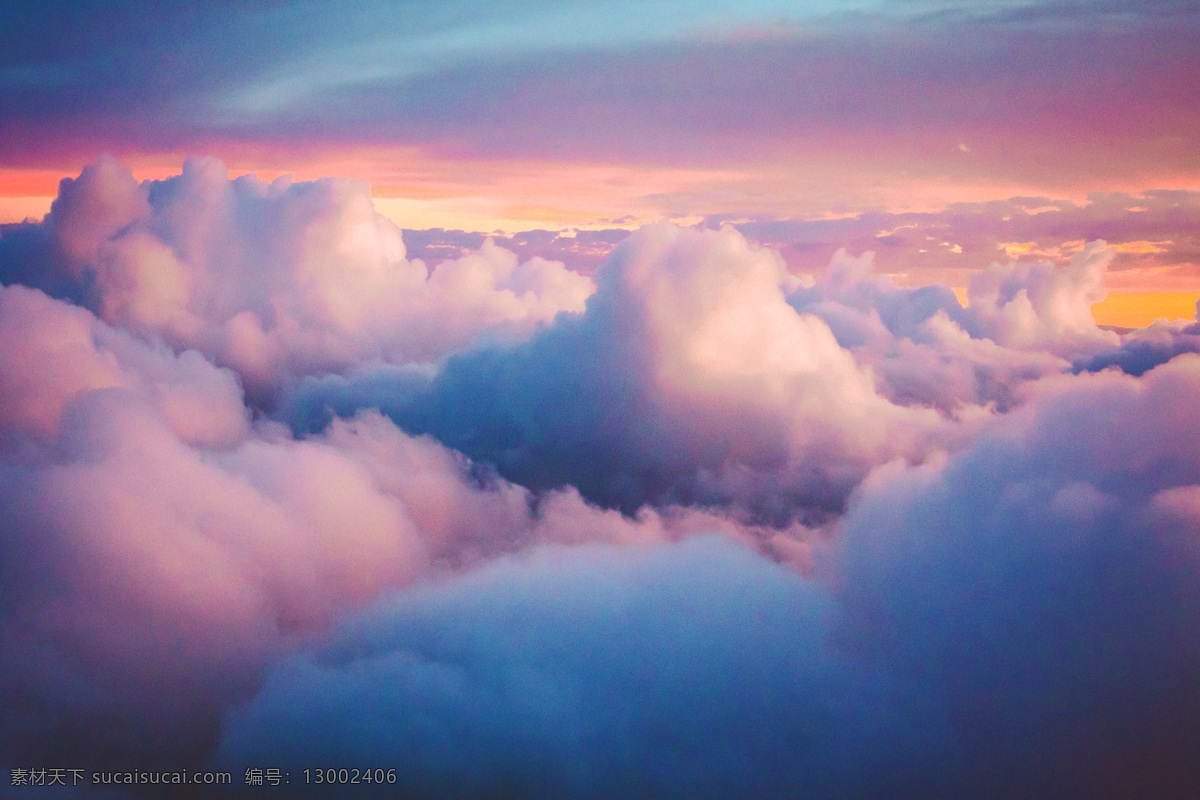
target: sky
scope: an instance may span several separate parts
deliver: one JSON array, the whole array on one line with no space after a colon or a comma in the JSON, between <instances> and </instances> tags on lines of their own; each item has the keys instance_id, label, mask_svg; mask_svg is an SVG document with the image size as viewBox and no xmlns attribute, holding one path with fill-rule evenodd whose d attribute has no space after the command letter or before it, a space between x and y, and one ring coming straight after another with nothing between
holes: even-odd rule
<instances>
[{"instance_id":1,"label":"sky","mask_svg":"<svg viewBox=\"0 0 1200 800\"><path fill-rule=\"evenodd\" d=\"M9 2L0 7L0 799L24 797L60 774L81 798L210 797L201 775L229 774L216 796L480 798L1197 797L1200 789L1200 255L1200 7L1186 1L814 2L229 2ZM280 786L249 783L271 769Z\"/></svg>"},{"instance_id":2,"label":"sky","mask_svg":"<svg viewBox=\"0 0 1200 800\"><path fill-rule=\"evenodd\" d=\"M167 177L190 155L218 156L236 174L349 177L369 181L379 210L403 228L472 234L628 230L666 218L684 224L735 224L785 253L795 270L820 270L839 246L891 250L885 269L915 285L934 279L964 289L968 275L1022 246L1060 258L1063 244L1101 238L1124 248L1113 270L1114 297L1099 313L1110 324L1145 325L1155 311L1177 319L1200 288L1193 229L1200 179L1197 41L1200 25L1194 3L904 0L889 2L707 2L583 3L566 0L510 5L466 1L449 3L176 3L162 9L145 3L8 3L4 11L0 61L0 221L15 222L47 213L59 182L107 151L144 179ZM997 202L1057 212L1035 224L966 226L960 212L987 214ZM857 219L873 230L814 237L804 223ZM877 241L911 224L911 214L929 214L930 238ZM1063 225L1057 213L1065 206L1092 218ZM1125 293L1175 295L1123 300Z\"/></svg>"}]
</instances>

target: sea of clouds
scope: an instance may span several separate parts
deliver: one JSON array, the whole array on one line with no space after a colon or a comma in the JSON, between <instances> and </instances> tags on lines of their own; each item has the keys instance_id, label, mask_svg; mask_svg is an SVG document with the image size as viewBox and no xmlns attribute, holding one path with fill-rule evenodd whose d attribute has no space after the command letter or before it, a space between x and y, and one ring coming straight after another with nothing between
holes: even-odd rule
<instances>
[{"instance_id":1,"label":"sea of clouds","mask_svg":"<svg viewBox=\"0 0 1200 800\"><path fill-rule=\"evenodd\" d=\"M978 266L965 308L947 286L902 287L876 271L872 254L837 253L821 279L790 273L778 253L752 245L736 230L649 225L622 240L592 278L540 257L525 261L494 243L435 265L407 257L401 230L374 210L366 183L329 179L306 183L234 178L214 159L190 159L176 177L139 183L118 161L103 157L62 186L46 220L0 227L0 767L111 770L219 769L282 768L297 786L304 768L394 768L400 797L1055 797L1196 797L1200 788L1200 322L1161 323L1123 335L1093 323L1113 250L1093 241L1064 266L1023 261Z\"/></svg>"}]
</instances>

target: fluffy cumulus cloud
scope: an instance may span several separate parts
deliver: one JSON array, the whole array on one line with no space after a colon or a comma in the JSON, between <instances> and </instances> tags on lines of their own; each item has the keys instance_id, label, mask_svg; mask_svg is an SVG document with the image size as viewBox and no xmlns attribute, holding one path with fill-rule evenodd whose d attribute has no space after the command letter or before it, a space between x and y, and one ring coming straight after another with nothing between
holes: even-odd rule
<instances>
[{"instance_id":1,"label":"fluffy cumulus cloud","mask_svg":"<svg viewBox=\"0 0 1200 800\"><path fill-rule=\"evenodd\" d=\"M85 392L107 388L123 388L139 395L154 406L177 436L191 445L220 445L236 441L246 434L249 416L243 405L241 390L235 375L210 363L193 350L177 355L162 345L147 345L123 331L108 326L83 309L53 300L36 290L17 286L0 288L0 438L12 446L19 440L52 441L61 427L63 416L73 398Z\"/></svg>"},{"instance_id":2,"label":"fluffy cumulus cloud","mask_svg":"<svg viewBox=\"0 0 1200 800\"><path fill-rule=\"evenodd\" d=\"M438 374L396 368L308 381L289 397L289 413L299 426L320 425L328 408L347 415L362 407L382 407L406 428L432 433L447 444L498 465L505 476L532 486L574 485L597 502L633 510L647 502L733 505L753 519L776 520L841 510L845 497L869 469L896 457L919 461L937 449L954 448L988 407L1004 409L1020 403L1026 384L1069 370L1071 361L1119 347L1119 335L1097 327L1089 309L1104 296L1103 275L1113 251L1096 241L1061 269L1050 262L993 264L973 280L966 309L944 285L905 288L874 272L871 252L855 258L840 250L820 282L790 275L774 252L753 247L734 229L690 230L662 225L643 229L622 242L597 276L598 288L583 316L564 321L517 345L486 348L452 357Z\"/></svg>"},{"instance_id":3,"label":"fluffy cumulus cloud","mask_svg":"<svg viewBox=\"0 0 1200 800\"><path fill-rule=\"evenodd\" d=\"M842 527L842 589L854 649L908 677L940 687L972 768L972 796L1187 797L1200 789L1200 775L1194 755L1200 745L1200 436L1193 400L1200 389L1200 357L1188 354L1137 379L1113 371L1057 383L957 456L941 464L885 469L868 480Z\"/></svg>"},{"instance_id":4,"label":"fluffy cumulus cloud","mask_svg":"<svg viewBox=\"0 0 1200 800\"><path fill-rule=\"evenodd\" d=\"M105 321L139 333L157 336L177 348L194 348L237 371L256 399L268 398L280 383L291 376L340 371L363 361L432 361L484 334L500 338L521 337L562 311L580 311L593 286L589 279L538 257L519 264L516 256L486 241L480 249L430 270L423 262L407 260L401 230L374 210L367 184L334 178L298 184L285 177L266 184L249 175L230 181L226 167L214 159L189 159L180 175L163 181L139 183L114 159L104 157L73 180L65 180L47 220L0 238L0 279L26 283L84 302Z\"/></svg>"},{"instance_id":5,"label":"fluffy cumulus cloud","mask_svg":"<svg viewBox=\"0 0 1200 800\"><path fill-rule=\"evenodd\" d=\"M644 228L622 243L597 277L598 289L581 317L565 318L522 344L479 349L453 357L424 385L413 371L306 382L291 400L291 415L304 419L328 407L344 411L363 403L382 407L406 428L433 433L446 444L497 464L505 475L530 486L576 485L587 497L631 511L646 503L694 502L737 505L751 516L780 521L802 511L837 511L847 493L872 466L898 456L920 460L932 448L954 438L941 417L931 409L895 405L879 394L873 376L840 345L826 321L788 306L786 293L803 281L788 274L776 253L751 247L735 230L697 231L665 224Z\"/></svg>"},{"instance_id":6,"label":"fluffy cumulus cloud","mask_svg":"<svg viewBox=\"0 0 1200 800\"><path fill-rule=\"evenodd\" d=\"M818 316L830 326L839 343L875 374L879 391L897 404L934 407L949 415L969 414L972 408L992 404L1005 408L1015 402L1023 383L1063 371L1067 362L1047 351L1033 347L1015 349L987 334L1012 315L994 292L982 291L973 283L972 292L987 295L986 305L963 308L954 293L945 286L931 285L914 288L899 287L890 276L876 274L873 251L854 258L841 249L833 257L822 281L792 291L787 300L797 311ZM1028 291L1015 265L993 264L980 282L1009 278L1011 292L1022 309L1027 306ZM1076 318L1091 311L1086 298L1075 293L1063 303ZM1037 310L1030 309L1022 320L1028 328L1042 324ZM1074 290L1073 281L1061 281L1068 294ZM1090 331L1105 336L1092 321ZM1046 264L1038 274L1054 268ZM1033 337L1042 331L1024 331Z\"/></svg>"},{"instance_id":7,"label":"fluffy cumulus cloud","mask_svg":"<svg viewBox=\"0 0 1200 800\"><path fill-rule=\"evenodd\" d=\"M802 567L804 542L688 509L641 513L635 520L585 504L574 490L536 496L426 438L411 437L377 414L334 425L321 436L298 441L273 422L252 423L234 376L191 351L178 354L111 328L89 312L22 286L0 290L0 501L7 511L0 525L0 550L4 591L0 598L1 740L0 760L60 758L100 768L149 760L167 766L196 761L210 745L223 709L250 689L263 666L349 609L362 606L386 587L404 586L418 577L460 570L537 543L605 542L612 546L673 540L700 530L725 530L732 538L773 548Z\"/></svg>"},{"instance_id":8,"label":"fluffy cumulus cloud","mask_svg":"<svg viewBox=\"0 0 1200 800\"><path fill-rule=\"evenodd\" d=\"M546 498L539 507L527 491L473 470L465 459L428 440L409 437L378 416L336 426L320 438L297 442L271 424L252 426L234 376L190 350L179 355L114 330L89 312L23 287L0 288L0 490L6 511L0 530L5 592L2 604L6 749L83 754L157 752L158 741L172 757L195 749L214 722L222 701L245 689L247 677L292 635L307 631L342 608L368 601L381 586L401 584L440 566L455 567L531 542L576 537L616 541L664 538L668 525L655 515L634 522L588 507L573 493ZM99 723L109 731L100 742L89 734Z\"/></svg>"},{"instance_id":9,"label":"fluffy cumulus cloud","mask_svg":"<svg viewBox=\"0 0 1200 800\"><path fill-rule=\"evenodd\" d=\"M361 184L230 179L217 162L193 160L173 179L141 184L107 158L65 184L49 218L0 231L0 767L113 769L285 767L299 792L303 768L390 768L407 796L915 797L1196 797L1200 787L1200 434L1194 400L1200 393L1196 322L1162 323L1124 335L1098 328L1088 315L1114 251L1094 242L1067 263L1013 261L979 266L964 307L946 286L903 287L875 270L873 256L839 253L819 278L791 275L776 252L754 246L735 230L649 226L626 237L591 279L487 243L432 268L407 258L400 231L375 213Z\"/></svg>"},{"instance_id":10,"label":"fluffy cumulus cloud","mask_svg":"<svg viewBox=\"0 0 1200 800\"><path fill-rule=\"evenodd\" d=\"M1104 274L1115 253L1106 248L1104 241L1096 241L1074 256L1065 268L1059 268L1049 261L1031 264L1016 262L1006 265L995 264L975 277L968 287L969 313L976 330L999 344L1021 349L1035 349L1066 356L1098 351L1119 342L1117 334L1098 328L1091 312L1091 306L1105 298Z\"/></svg>"},{"instance_id":11,"label":"fluffy cumulus cloud","mask_svg":"<svg viewBox=\"0 0 1200 800\"><path fill-rule=\"evenodd\" d=\"M396 784L380 791L414 797L874 797L885 775L893 796L921 796L948 740L944 723L916 686L891 681L835 650L830 634L835 608L828 594L796 575L722 540L701 537L679 545L620 553L602 549L544 550L520 560L503 560L454 584L432 586L384 601L349 624L318 651L277 664L254 700L230 716L218 755L218 764L280 763L299 776L309 764L382 764L395 770ZM360 787L343 787L348 797L365 791Z\"/></svg>"}]
</instances>

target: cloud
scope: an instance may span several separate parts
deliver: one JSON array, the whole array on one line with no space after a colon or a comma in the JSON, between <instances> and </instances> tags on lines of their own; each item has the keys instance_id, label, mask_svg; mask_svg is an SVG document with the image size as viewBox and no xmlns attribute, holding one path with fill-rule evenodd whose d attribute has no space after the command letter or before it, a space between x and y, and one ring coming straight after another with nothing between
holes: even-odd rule
<instances>
[{"instance_id":1,"label":"cloud","mask_svg":"<svg viewBox=\"0 0 1200 800\"><path fill-rule=\"evenodd\" d=\"M851 252L877 251L880 270L914 286L937 280L956 287L966 287L976 272L992 261L1007 262L1017 258L1065 265L1092 240L1105 240L1116 248L1106 281L1113 290L1188 291L1194 287L1199 242L1194 232L1200 216L1200 192L1159 190L1139 193L1092 192L1084 202L1046 197L1013 197L985 202L954 202L936 211L908 212L871 211L835 219L744 218L735 214L712 215L705 225L733 224L751 241L780 251L793 271L822 273L835 251L844 248Z\"/></svg>"},{"instance_id":2,"label":"cloud","mask_svg":"<svg viewBox=\"0 0 1200 800\"><path fill-rule=\"evenodd\" d=\"M242 403L241 386L233 372L215 367L194 350L177 355L162 345L149 345L103 323L86 310L55 301L40 292L20 286L0 287L0 442L11 445L29 437L51 442L61 429L63 415L77 395L106 388L122 388L134 392L152 404L177 436L192 445L220 447L242 440L249 431L249 415Z\"/></svg>"},{"instance_id":3,"label":"cloud","mask_svg":"<svg viewBox=\"0 0 1200 800\"><path fill-rule=\"evenodd\" d=\"M359 408L381 408L407 430L432 434L448 445L494 464L510 479L535 487L576 486L588 499L632 512L644 504L696 503L735 510L749 520L782 524L796 517L811 525L842 509L848 493L870 469L897 457L919 462L935 451L959 446L994 408L1001 411L1021 404L1033 383L1071 370L1071 363L1120 346L1119 335L1096 326L1089 308L1103 297L1103 275L1114 253L1101 242L1091 243L1064 268L1049 262L994 264L974 279L966 309L946 286L900 287L890 277L875 274L872 252L856 258L839 251L820 281L789 275L775 254L751 246L732 228L704 231L665 225L643 229L622 242L597 276L599 287L581 318L564 319L517 346L480 348L453 356L439 372L394 368L304 381L286 400L283 413L297 428L319 430L330 412L351 416Z\"/></svg>"},{"instance_id":4,"label":"cloud","mask_svg":"<svg viewBox=\"0 0 1200 800\"><path fill-rule=\"evenodd\" d=\"M373 9L345 18L335 4L317 3L303 20L277 9L248 9L238 4L186 9L168 22L131 3L66 19L56 5L15 4L0 110L0 140L9 163L60 163L101 147L127 152L174 152L218 149L293 157L386 143L446 155L491 159L674 164L714 163L790 165L813 154L783 185L821 173L812 185L858 208L872 206L879 175L902 172L942 183L1071 186L1174 178L1193 169L1197 107L1185 88L1196 81L1197 12L1183 2L1121 8L1117 25L1112 7L1073 7L1047 0L1025 10L937 5L933 13L872 2L851 13L832 3L802 26L772 24L798 12L792 4L682 11L673 3L647 3L639 26L615 26L586 3L552 3L513 18L476 2L450 9ZM833 175L857 186L830 188Z\"/></svg>"},{"instance_id":5,"label":"cloud","mask_svg":"<svg viewBox=\"0 0 1200 800\"><path fill-rule=\"evenodd\" d=\"M65 180L46 222L23 228L10 247L8 234L0 242L0 275L82 301L106 321L140 334L158 336L177 349L193 348L237 372L256 401L268 402L281 383L297 375L340 371L363 361L404 362L437 359L481 336L512 340L526 335L562 311L580 311L593 286L591 280L538 257L520 264L513 254L485 241L478 251L444 262L431 272L422 262L406 260L401 231L375 211L366 184L335 179L295 184L285 177L266 185L249 175L230 181L225 166L212 159L189 159L181 174L167 180L140 184L112 158L103 158L74 180ZM40 240L46 250L28 252Z\"/></svg>"},{"instance_id":6,"label":"cloud","mask_svg":"<svg viewBox=\"0 0 1200 800\"><path fill-rule=\"evenodd\" d=\"M1184 353L1200 353L1200 309L1194 322L1182 321L1168 322L1160 320L1145 328L1133 331L1123 337L1120 346L1103 351L1090 358L1077 361L1075 365L1076 371L1098 371L1111 367L1115 367L1126 373L1137 376Z\"/></svg>"},{"instance_id":7,"label":"cloud","mask_svg":"<svg viewBox=\"0 0 1200 800\"><path fill-rule=\"evenodd\" d=\"M625 229L579 230L564 231L532 230L509 234L495 233L489 236L481 233L445 229L413 230L405 228L404 238L410 257L419 258L432 264L448 259L456 258L478 249L487 238L525 260L537 257L562 263L576 273L593 276L617 244L630 233Z\"/></svg>"},{"instance_id":8,"label":"cloud","mask_svg":"<svg viewBox=\"0 0 1200 800\"><path fill-rule=\"evenodd\" d=\"M279 763L297 776L308 764L386 764L395 768L396 784L384 790L414 797L554 796L771 797L872 797L884 786L889 796L916 796L928 783L942 723L918 691L882 678L836 652L830 637L832 608L827 595L805 580L723 540L707 537L674 546L618 552L609 549L541 550L519 560L504 560L451 584L428 586L383 601L348 624L318 650L276 664L257 697L228 718L217 758L219 764Z\"/></svg>"},{"instance_id":9,"label":"cloud","mask_svg":"<svg viewBox=\"0 0 1200 800\"><path fill-rule=\"evenodd\" d=\"M296 441L278 424L252 419L234 375L190 350L180 354L107 326L88 311L24 287L3 287L0 294L0 502L7 511L0 525L0 646L0 763L63 759L97 768L152 762L163 767L196 764L211 745L224 709L252 691L266 664L390 587L468 568L537 544L607 543L613 546L669 541L703 530L722 530L735 539L765 548L801 568L807 563L805 532L747 528L723 517L689 509L646 510L633 519L586 504L574 490L536 495L427 438L408 436L376 413L336 424L319 436Z\"/></svg>"},{"instance_id":10,"label":"cloud","mask_svg":"<svg viewBox=\"0 0 1200 800\"><path fill-rule=\"evenodd\" d=\"M1095 241L1072 257L1066 268L1057 268L1052 262L996 264L974 277L968 287L969 317L978 331L999 344L1021 349L1035 349L1068 356L1099 350L1118 342L1117 334L1098 328L1091 312L1091 306L1105 298L1104 273L1114 254L1103 241Z\"/></svg>"},{"instance_id":11,"label":"cloud","mask_svg":"<svg viewBox=\"0 0 1200 800\"><path fill-rule=\"evenodd\" d=\"M940 687L972 768L966 794L998 796L1183 797L1196 793L1200 778L1193 755L1200 743L1200 548L1200 464L1195 410L1190 399L1200 387L1200 357L1182 356L1135 379L1115 372L1062 380L943 464L885 468L864 484L842 524L841 593L847 612L846 640L855 651L910 678Z\"/></svg>"},{"instance_id":12,"label":"cloud","mask_svg":"<svg viewBox=\"0 0 1200 800\"><path fill-rule=\"evenodd\" d=\"M5 756L71 757L95 764L194 757L203 749L222 705L249 689L256 670L295 633L309 630L340 608L367 600L379 586L408 581L422 570L433 552L401 499L381 488L360 453L371 433L342 433L342 443L292 443L255 437L216 452L183 443L155 409L127 388L104 388L81 391L67 408L59 434L45 449L24 449L3 461L6 520L0 528L0 548L4 555L3 641Z\"/></svg>"},{"instance_id":13,"label":"cloud","mask_svg":"<svg viewBox=\"0 0 1200 800\"><path fill-rule=\"evenodd\" d=\"M792 273L823 276L839 250L855 253L876 252L874 271L913 289L938 282L961 289L992 262L1049 261L1062 268L1092 240L1105 240L1116 250L1105 274L1105 285L1112 291L1186 292L1200 289L1196 278L1200 241L1195 233L1200 221L1200 191L1160 190L1137 193L1094 192L1083 202L1047 197L1013 197L985 202L957 202L935 211L914 212L873 210L834 219L776 216L735 212L708 215L701 225L714 229L730 224L754 244L780 252ZM536 256L561 261L574 271L593 276L604 259L630 231L621 229L567 233L539 229L496 238L497 243L527 259ZM484 234L444 230L414 231L404 230L410 255L432 262L477 249L485 238Z\"/></svg>"},{"instance_id":14,"label":"cloud","mask_svg":"<svg viewBox=\"0 0 1200 800\"><path fill-rule=\"evenodd\" d=\"M711 537L647 549L544 550L496 562L466 576L387 597L302 653L276 662L258 695L227 717L216 763L303 765L367 760L396 765L398 788L414 796L691 796L932 797L1190 797L1200 785L1194 754L1200 742L1200 457L1192 398L1200 388L1200 356L1183 356L1138 378L1115 373L1058 378L959 453L915 467L896 462L874 472L856 493L814 582L778 568L755 554Z\"/></svg>"},{"instance_id":15,"label":"cloud","mask_svg":"<svg viewBox=\"0 0 1200 800\"><path fill-rule=\"evenodd\" d=\"M973 406L995 405L1003 409L1017 403L1024 383L1064 371L1066 362L1038 346L1057 342L1028 341L1019 350L1004 346L1014 337L1001 323L1015 317L1008 306L998 303L995 291L975 283L975 293L988 295L981 305L964 308L950 289L936 284L912 288L898 286L891 277L875 273L875 253L869 251L856 258L841 249L833 257L822 280L792 290L787 302L799 312L816 315L829 325L839 343L876 376L879 391L896 404L936 408L948 415L971 416ZM1090 308L1076 300L1078 275L1060 275L1047 263L1032 272L1042 284L1055 279L1059 282L1049 289L1032 282L1040 305L1036 309L1023 299L1017 302L1024 313L1015 323L1026 327L1025 336L1035 337L1053 323L1043 319L1047 308L1060 309L1084 331L1075 335L1110 340L1093 322L1083 323L1080 314L1090 314ZM994 265L982 280L992 284L1005 280L1011 297L1028 297L1029 267ZM1095 269L1104 265L1096 261L1091 272L1080 273L1090 285L1095 283Z\"/></svg>"},{"instance_id":16,"label":"cloud","mask_svg":"<svg viewBox=\"0 0 1200 800\"><path fill-rule=\"evenodd\" d=\"M999 262L978 275L965 308L946 286L905 287L876 271L873 255L840 252L817 278L790 274L780 256L733 230L648 226L623 239L592 280L486 242L430 269L408 257L399 229L377 215L360 183L232 180L216 161L193 160L171 180L140 183L107 158L65 184L47 221L6 228L0 245L0 565L0 764L158 765L387 763L412 795L614 796L648 791L665 796L1195 796L1200 783L1192 755L1200 746L1200 448L1194 399L1200 392L1195 323L1163 323L1123 336L1097 328L1088 313L1115 253L1096 241L1067 260Z\"/></svg>"},{"instance_id":17,"label":"cloud","mask_svg":"<svg viewBox=\"0 0 1200 800\"><path fill-rule=\"evenodd\" d=\"M798 285L774 253L750 247L735 230L698 231L665 224L643 228L623 242L597 277L598 288L581 317L564 317L523 344L475 349L449 358L440 372L425 381L414 372L368 373L349 380L309 380L288 400L286 414L302 425L322 423L325 408L380 407L407 430L431 433L448 445L495 464L506 477L532 487L574 486L590 499L632 512L646 503L732 506L754 521L782 524L798 515L820 515L839 510L847 493L872 466L899 456L917 459L954 439L946 423L933 410L893 405L877 393L871 374L858 366L822 320L789 307L784 290Z\"/></svg>"}]
</instances>

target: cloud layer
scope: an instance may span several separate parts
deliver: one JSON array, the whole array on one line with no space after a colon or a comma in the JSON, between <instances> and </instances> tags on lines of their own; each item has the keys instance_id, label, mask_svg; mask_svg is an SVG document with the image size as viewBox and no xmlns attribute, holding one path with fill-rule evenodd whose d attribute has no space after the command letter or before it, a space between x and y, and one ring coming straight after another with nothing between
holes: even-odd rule
<instances>
[{"instance_id":1,"label":"cloud layer","mask_svg":"<svg viewBox=\"0 0 1200 800\"><path fill-rule=\"evenodd\" d=\"M634 521L584 504L573 491L537 497L429 440L410 437L376 414L336 425L321 436L296 442L276 423L252 423L233 376L190 350L179 356L112 329L89 313L22 287L0 288L0 383L5 389L0 407L0 494L7 512L0 531L4 576L2 649L5 759L18 755L124 762L144 758L178 761L202 753L225 705L247 691L259 669L298 637L318 631L339 614L369 601L384 587L402 586L422 575L463 568L537 542L602 541L616 543L668 540L700 528L730 527L720 519L680 511L667 519L649 511Z\"/></svg>"},{"instance_id":2,"label":"cloud layer","mask_svg":"<svg viewBox=\"0 0 1200 800\"><path fill-rule=\"evenodd\" d=\"M1000 796L1183 797L1200 785L1200 773L1191 755L1200 744L1200 547L1200 459L1192 398L1200 387L1200 357L1187 355L1145 374L1141 380L1113 372L1053 383L1034 402L1012 414L961 454L940 465L882 470L865 484L843 525L841 584L856 650L911 677L938 685L960 732L975 781L972 792Z\"/></svg>"},{"instance_id":3,"label":"cloud layer","mask_svg":"<svg viewBox=\"0 0 1200 800\"><path fill-rule=\"evenodd\" d=\"M432 433L448 445L493 463L510 479L539 488L572 484L595 501L633 511L647 502L734 506L749 518L780 524L798 517L811 524L824 513L841 512L847 495L870 469L898 457L918 462L936 450L956 447L987 407L1017 403L1025 383L1066 370L1070 362L1120 347L1118 335L1096 327L1090 305L1103 298L1103 273L1113 254L1097 241L1061 269L1048 262L994 264L972 281L967 309L947 287L904 288L873 272L871 253L858 258L837 253L821 283L789 274L777 254L750 246L735 229L687 230L665 225L643 228L622 242L597 276L598 290L581 316L564 320L518 345L490 347L455 356L431 379L413 371L393 370L305 381L289 399L288 413L300 428L323 422L326 408L346 415L361 407L382 408L407 429Z\"/></svg>"},{"instance_id":4,"label":"cloud layer","mask_svg":"<svg viewBox=\"0 0 1200 800\"><path fill-rule=\"evenodd\" d=\"M1200 291L1200 241L1195 232L1200 224L1200 192L1185 190L1133 192L1091 192L1085 201L1021 196L983 202L954 202L936 211L869 211L833 219L788 217L787 212L717 213L706 216L705 227L733 226L753 243L779 252L793 272L823 274L838 250L877 253L876 268L912 287L938 282L964 289L979 268L993 261L1008 262L1018 257L1067 264L1093 240L1106 240L1114 249L1104 283L1113 291L1170 292ZM534 230L498 237L496 241L526 259L538 256L561 261L573 270L593 275L608 254L630 232L617 228L602 230L555 231ZM410 253L428 260L455 257L478 248L485 238L484 234L439 229L404 232Z\"/></svg>"},{"instance_id":5,"label":"cloud layer","mask_svg":"<svg viewBox=\"0 0 1200 800\"><path fill-rule=\"evenodd\" d=\"M753 245L736 229L652 225L627 236L591 278L487 244L431 267L407 258L401 231L374 212L364 185L230 179L217 162L194 159L169 180L141 183L106 158L64 185L49 219L0 231L0 710L0 767L58 763L102 770L272 767L396 768L397 788L414 796L915 797L1192 797L1200 790L1200 455L1198 323L1164 323L1124 335L1096 327L1089 314L1115 252L1096 241L1063 264L1027 258L980 265L964 306L947 286L904 287L876 271L873 255L838 252L820 276L791 274L779 253Z\"/></svg>"},{"instance_id":6,"label":"cloud layer","mask_svg":"<svg viewBox=\"0 0 1200 800\"><path fill-rule=\"evenodd\" d=\"M834 511L871 466L901 456L917 459L947 435L940 417L931 410L894 405L877 393L874 380L837 341L826 322L788 306L787 290L801 285L773 252L751 248L734 230L693 231L664 224L643 229L624 241L598 275L599 288L582 316L566 319L517 346L485 348L453 357L426 386L398 373L391 382L370 376L306 382L293 402L293 415L363 403L385 408L403 427L432 433L449 445L497 464L506 476L531 486L575 485L588 497L632 512L646 502L735 503L751 515L782 522L805 509ZM363 395L362 386L375 380L377 396Z\"/></svg>"},{"instance_id":7,"label":"cloud layer","mask_svg":"<svg viewBox=\"0 0 1200 800\"><path fill-rule=\"evenodd\" d=\"M250 175L231 181L223 164L211 159L189 159L180 175L164 181L138 184L125 167L106 157L63 184L47 221L10 232L0 250L0 275L82 301L106 321L137 333L159 337L177 349L196 348L218 363L235 368L253 397L264 401L289 376L340 371L365 361L399 362L432 361L484 334L499 338L521 337L562 311L580 311L593 286L590 280L538 257L519 264L515 256L486 241L478 251L429 270L422 261L407 261L400 229L375 211L366 184L335 179L295 184L285 177L266 185Z\"/></svg>"},{"instance_id":8,"label":"cloud layer","mask_svg":"<svg viewBox=\"0 0 1200 800\"><path fill-rule=\"evenodd\" d=\"M1200 784L1194 753L1200 744L1200 451L1191 399L1200 388L1200 357L1186 356L1139 379L1114 373L1056 382L953 458L915 467L893 464L874 473L855 495L818 581L806 580L716 539L619 555L604 550L544 551L522 561L503 561L459 581L396 596L353 620L318 650L277 664L255 699L228 719L220 754L221 763L348 763L361 756L399 765L399 784L415 796L611 796L643 792L672 797L781 796L1188 797Z\"/></svg>"},{"instance_id":9,"label":"cloud layer","mask_svg":"<svg viewBox=\"0 0 1200 800\"><path fill-rule=\"evenodd\" d=\"M920 795L948 738L935 708L914 687L892 682L833 649L829 635L835 608L822 590L772 563L713 537L624 554L589 546L574 552L547 549L519 561L501 561L455 584L425 588L382 603L350 624L319 651L280 663L252 702L230 717L217 763L277 763L298 774L309 763L384 763L396 766L397 790L412 797L576 797L651 796L716 798L742 796L873 797L885 783L889 796Z\"/></svg>"}]
</instances>

